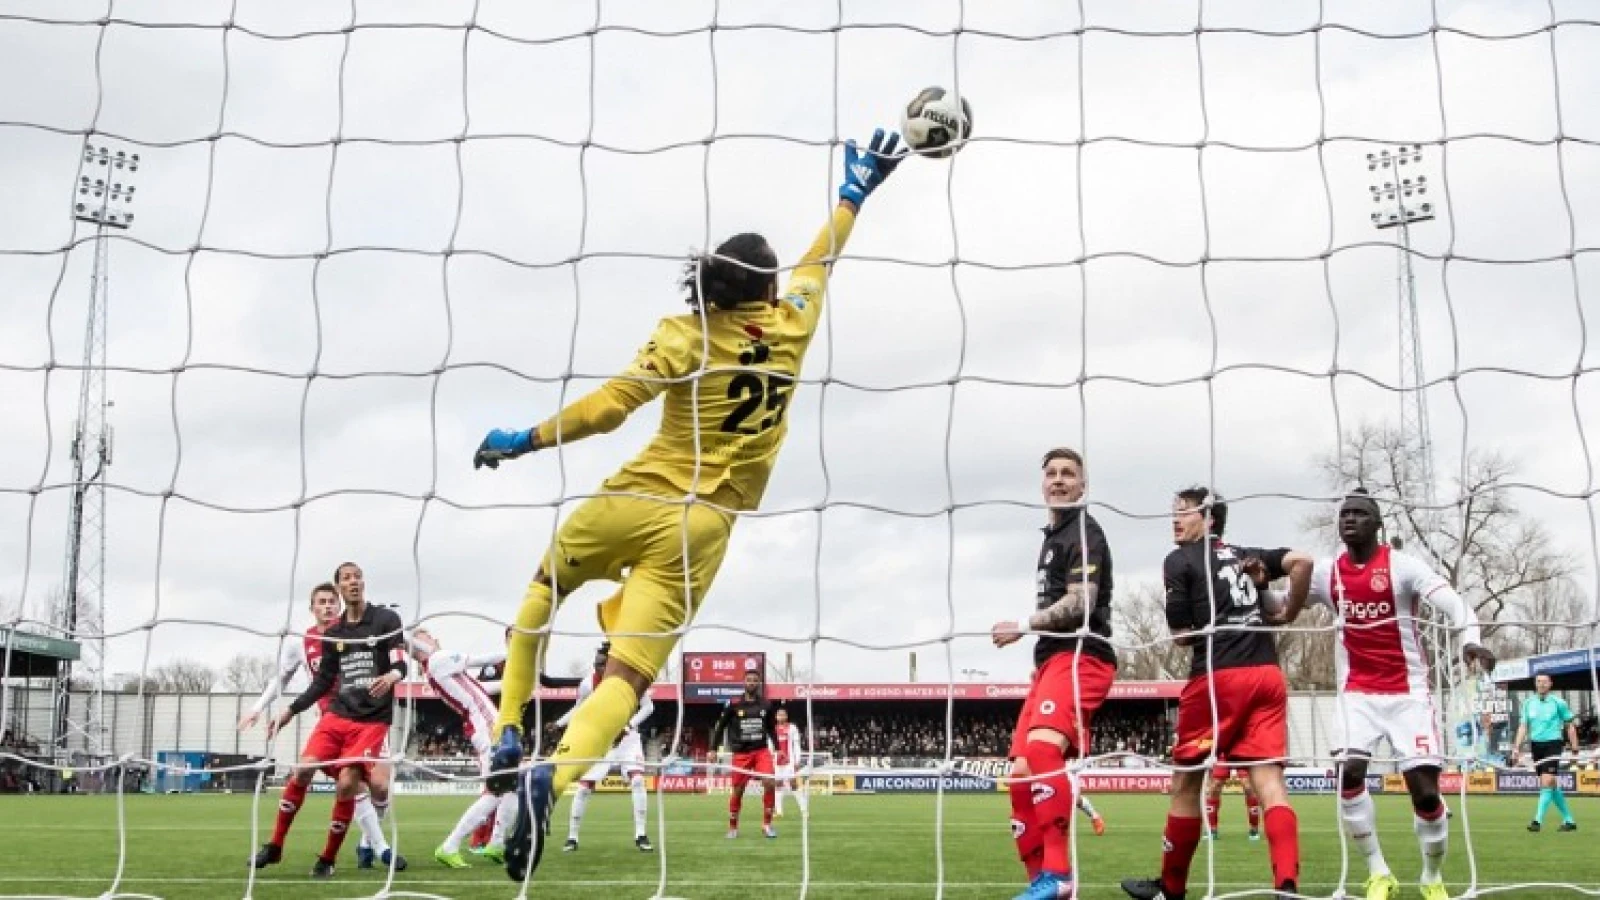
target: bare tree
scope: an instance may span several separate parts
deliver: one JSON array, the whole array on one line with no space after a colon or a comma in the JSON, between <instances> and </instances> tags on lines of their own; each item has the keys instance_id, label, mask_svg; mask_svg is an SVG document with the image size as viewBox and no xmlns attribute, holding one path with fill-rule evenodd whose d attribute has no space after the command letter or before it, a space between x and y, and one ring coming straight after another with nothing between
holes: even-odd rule
<instances>
[{"instance_id":1,"label":"bare tree","mask_svg":"<svg viewBox=\"0 0 1600 900\"><path fill-rule=\"evenodd\" d=\"M1489 640L1494 651L1502 657L1528 656L1576 648L1584 645L1592 615L1589 604L1572 579L1537 584L1519 595L1510 603L1500 625Z\"/></svg>"},{"instance_id":2,"label":"bare tree","mask_svg":"<svg viewBox=\"0 0 1600 900\"><path fill-rule=\"evenodd\" d=\"M1332 690L1335 686L1335 634L1333 629L1334 617L1327 607L1309 607L1293 625L1277 635L1277 652L1285 678L1292 690Z\"/></svg>"},{"instance_id":3,"label":"bare tree","mask_svg":"<svg viewBox=\"0 0 1600 900\"><path fill-rule=\"evenodd\" d=\"M256 692L264 689L271 680L277 677L277 663L271 654L252 654L240 653L231 658L223 667L221 673L221 681L226 690L243 693Z\"/></svg>"},{"instance_id":4,"label":"bare tree","mask_svg":"<svg viewBox=\"0 0 1600 900\"><path fill-rule=\"evenodd\" d=\"M1125 593L1120 593L1113 607L1113 633L1119 637L1118 643L1127 649L1119 650L1118 677L1134 680L1157 680L1184 679L1188 677L1191 658L1191 650L1178 646L1172 638L1166 622L1164 593L1160 584L1140 583Z\"/></svg>"},{"instance_id":5,"label":"bare tree","mask_svg":"<svg viewBox=\"0 0 1600 900\"><path fill-rule=\"evenodd\" d=\"M218 677L216 672L203 664L192 660L178 659L151 670L144 676L145 692L150 693L209 693L216 684ZM124 685L124 691L129 690L128 683L133 685L132 690L138 690L139 676L133 676Z\"/></svg>"},{"instance_id":6,"label":"bare tree","mask_svg":"<svg viewBox=\"0 0 1600 900\"><path fill-rule=\"evenodd\" d=\"M1444 495L1460 499L1441 509L1421 508L1407 500L1419 494L1416 478L1422 470L1419 447L1388 425L1365 424L1343 434L1341 452L1317 460L1328 486L1339 493L1361 485L1379 502L1389 539L1435 568L1477 612L1488 640L1496 640L1495 632L1527 611L1538 589L1570 584L1577 567L1570 556L1557 549L1543 525L1520 512L1510 494L1516 466L1504 455L1487 451L1469 450L1464 469L1452 478L1454 487ZM1306 527L1326 546L1336 544L1336 512L1331 506L1305 520Z\"/></svg>"}]
</instances>

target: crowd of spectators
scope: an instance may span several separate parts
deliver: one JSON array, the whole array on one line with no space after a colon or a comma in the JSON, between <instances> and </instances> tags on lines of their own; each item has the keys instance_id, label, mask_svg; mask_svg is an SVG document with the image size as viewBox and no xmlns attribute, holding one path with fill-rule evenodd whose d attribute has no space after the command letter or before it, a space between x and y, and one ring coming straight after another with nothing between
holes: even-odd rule
<instances>
[{"instance_id":1,"label":"crowd of spectators","mask_svg":"<svg viewBox=\"0 0 1600 900\"><path fill-rule=\"evenodd\" d=\"M839 704L815 709L815 750L837 757L943 757L946 752L946 713L942 703L897 705ZM1160 757L1171 743L1171 725L1160 704L1130 704L1104 707L1094 720L1094 754L1129 753ZM956 708L949 751L956 757L1003 757L1009 752L1017 711L1008 704L964 704ZM418 717L409 754L423 758L471 756L472 751L455 716L424 714ZM682 729L677 756L689 759L703 758L709 750L710 727L697 716ZM647 755L654 758L666 757L674 723L664 712L643 728ZM547 717L540 745L546 748L554 746L560 732ZM798 709L790 712L803 730L807 727Z\"/></svg>"}]
</instances>

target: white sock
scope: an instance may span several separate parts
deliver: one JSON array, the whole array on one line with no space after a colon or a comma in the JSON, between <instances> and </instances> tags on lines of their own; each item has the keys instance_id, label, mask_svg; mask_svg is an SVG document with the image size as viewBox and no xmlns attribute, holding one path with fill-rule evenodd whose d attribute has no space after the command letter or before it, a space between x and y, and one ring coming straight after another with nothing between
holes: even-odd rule
<instances>
[{"instance_id":1,"label":"white sock","mask_svg":"<svg viewBox=\"0 0 1600 900\"><path fill-rule=\"evenodd\" d=\"M1088 817L1092 819L1097 818L1097 811L1092 803L1085 794L1080 793L1078 799L1077 805L1080 811Z\"/></svg>"},{"instance_id":2,"label":"white sock","mask_svg":"<svg viewBox=\"0 0 1600 900\"><path fill-rule=\"evenodd\" d=\"M643 775L636 772L630 779L630 786L632 795L633 819L636 838L647 836L648 806L648 796Z\"/></svg>"},{"instance_id":3,"label":"white sock","mask_svg":"<svg viewBox=\"0 0 1600 900\"><path fill-rule=\"evenodd\" d=\"M1448 846L1449 832L1449 821L1441 806L1440 814L1434 819L1428 820L1414 814L1414 830L1417 836L1422 856L1422 873L1420 879L1421 883L1430 883L1440 881L1442 877L1441 870Z\"/></svg>"},{"instance_id":4,"label":"white sock","mask_svg":"<svg viewBox=\"0 0 1600 900\"><path fill-rule=\"evenodd\" d=\"M492 828L489 846L503 847L505 833L514 823L518 812L515 792L508 792L498 798L499 804L495 814L495 820Z\"/></svg>"},{"instance_id":5,"label":"white sock","mask_svg":"<svg viewBox=\"0 0 1600 900\"><path fill-rule=\"evenodd\" d=\"M779 783L776 794L775 807L775 813L779 815L784 814L785 800L791 793L790 784L786 781Z\"/></svg>"},{"instance_id":6,"label":"white sock","mask_svg":"<svg viewBox=\"0 0 1600 900\"><path fill-rule=\"evenodd\" d=\"M446 853L458 853L462 841L484 821L495 809L501 798L495 795L486 793L479 796L458 821L441 846Z\"/></svg>"},{"instance_id":7,"label":"white sock","mask_svg":"<svg viewBox=\"0 0 1600 900\"><path fill-rule=\"evenodd\" d=\"M1364 789L1353 798L1340 797L1341 816L1347 834L1366 859L1369 872L1374 875L1392 874L1383 855L1376 831L1376 816L1375 805L1369 793Z\"/></svg>"},{"instance_id":8,"label":"white sock","mask_svg":"<svg viewBox=\"0 0 1600 900\"><path fill-rule=\"evenodd\" d=\"M588 800L593 790L586 784L580 783L572 801L569 824L569 840L578 841L582 821Z\"/></svg>"},{"instance_id":9,"label":"white sock","mask_svg":"<svg viewBox=\"0 0 1600 900\"><path fill-rule=\"evenodd\" d=\"M354 818L362 833L361 846L371 848L376 855L380 856L390 849L383 831L379 815L369 795L364 794L355 801Z\"/></svg>"},{"instance_id":10,"label":"white sock","mask_svg":"<svg viewBox=\"0 0 1600 900\"><path fill-rule=\"evenodd\" d=\"M795 792L795 798L803 816L808 816L809 812L808 802L809 800L807 786L805 781L797 782L797 789Z\"/></svg>"}]
</instances>

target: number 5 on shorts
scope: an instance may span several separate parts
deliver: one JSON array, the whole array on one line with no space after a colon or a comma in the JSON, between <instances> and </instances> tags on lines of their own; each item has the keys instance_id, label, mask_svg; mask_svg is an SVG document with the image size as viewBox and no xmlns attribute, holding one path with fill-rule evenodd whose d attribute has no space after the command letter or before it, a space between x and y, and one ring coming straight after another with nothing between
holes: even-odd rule
<instances>
[{"instance_id":1,"label":"number 5 on shorts","mask_svg":"<svg viewBox=\"0 0 1600 900\"><path fill-rule=\"evenodd\" d=\"M1435 754L1432 748L1432 739L1428 736L1425 735L1416 737L1415 742L1418 756L1431 756Z\"/></svg>"}]
</instances>

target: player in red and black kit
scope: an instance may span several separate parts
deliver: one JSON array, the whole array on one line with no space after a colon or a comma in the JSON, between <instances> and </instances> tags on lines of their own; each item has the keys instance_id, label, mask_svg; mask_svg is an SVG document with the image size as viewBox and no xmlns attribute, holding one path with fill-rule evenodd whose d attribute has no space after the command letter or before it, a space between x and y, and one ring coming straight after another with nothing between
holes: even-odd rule
<instances>
[{"instance_id":1,"label":"player in red and black kit","mask_svg":"<svg viewBox=\"0 0 1600 900\"><path fill-rule=\"evenodd\" d=\"M774 767L768 741L775 739L775 710L767 704L763 697L761 673L747 670L744 679L744 694L738 699L726 703L713 729L711 744L713 750L720 748L724 732L729 735L730 748L733 753L732 792L729 803L729 822L728 839L737 838L739 818L745 789L752 777L760 777L763 785L763 833L768 839L778 836L772 825L775 797Z\"/></svg>"},{"instance_id":2,"label":"player in red and black kit","mask_svg":"<svg viewBox=\"0 0 1600 900\"><path fill-rule=\"evenodd\" d=\"M383 758L393 713L394 685L406 677L406 643L400 617L390 609L371 606L359 592L346 596L344 615L324 632L324 653L312 683L269 727L269 738L286 725L294 716L314 705L337 684L338 689L307 741L304 756L331 763L324 768L336 771L336 798L327 841L311 872L314 878L329 878L334 874L334 863L353 815L355 799L365 781L371 781L370 768ZM281 847L268 844L261 852L281 856ZM355 564L345 563L336 572Z\"/></svg>"},{"instance_id":3,"label":"player in red and black kit","mask_svg":"<svg viewBox=\"0 0 1600 900\"><path fill-rule=\"evenodd\" d=\"M1249 770L1249 780L1262 805L1274 887L1285 899L1297 891L1299 860L1297 818L1288 803L1282 768L1288 752L1286 683L1278 663L1273 635L1262 626L1282 623L1285 604L1265 589L1268 581L1288 576L1290 597L1305 598L1310 586L1313 558L1290 550L1239 547L1223 542L1228 507L1202 486L1179 491L1173 507L1173 532L1177 546L1164 561L1167 621L1179 644L1192 647L1191 675L1180 697L1169 814L1163 840L1162 873L1157 879L1122 881L1124 892L1138 900L1184 900L1191 861L1202 836L1201 795L1208 769L1220 759Z\"/></svg>"},{"instance_id":4,"label":"player in red and black kit","mask_svg":"<svg viewBox=\"0 0 1600 900\"><path fill-rule=\"evenodd\" d=\"M1034 653L1035 673L1012 740L1011 823L1019 854L1030 876L1030 886L1015 900L1046 900L1075 896L1070 846L1077 787L1066 771L1067 761L1089 753L1092 718L1110 691L1118 662L1111 646L1112 559L1106 537L1095 519L1079 505L1085 486L1083 457L1074 450L1059 447L1044 454L1042 492L1050 516L1039 558L1035 608L1024 621L1001 621L991 629L994 645L1001 648L1019 640L1025 632L1040 632Z\"/></svg>"}]
</instances>

